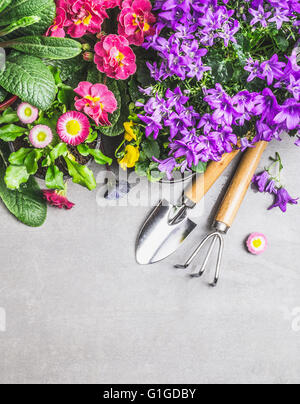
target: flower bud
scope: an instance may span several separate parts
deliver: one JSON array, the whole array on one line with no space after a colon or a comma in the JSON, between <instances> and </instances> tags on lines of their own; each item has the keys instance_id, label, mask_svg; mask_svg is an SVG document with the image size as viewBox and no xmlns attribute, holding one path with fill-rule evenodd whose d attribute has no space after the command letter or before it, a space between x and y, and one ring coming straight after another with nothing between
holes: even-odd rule
<instances>
[{"instance_id":1,"label":"flower bud","mask_svg":"<svg viewBox=\"0 0 300 404\"><path fill-rule=\"evenodd\" d=\"M82 49L85 51L90 51L91 49L91 48L90 44L86 43L84 44L82 44Z\"/></svg>"},{"instance_id":2,"label":"flower bud","mask_svg":"<svg viewBox=\"0 0 300 404\"><path fill-rule=\"evenodd\" d=\"M91 52L87 51L83 53L83 59L87 62L92 62L94 57L94 54Z\"/></svg>"}]
</instances>

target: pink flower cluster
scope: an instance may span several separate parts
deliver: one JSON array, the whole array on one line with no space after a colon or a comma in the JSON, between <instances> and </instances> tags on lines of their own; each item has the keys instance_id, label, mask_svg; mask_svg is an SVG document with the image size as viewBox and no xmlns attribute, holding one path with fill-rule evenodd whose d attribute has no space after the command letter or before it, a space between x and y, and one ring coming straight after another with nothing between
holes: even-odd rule
<instances>
[{"instance_id":1,"label":"pink flower cluster","mask_svg":"<svg viewBox=\"0 0 300 404\"><path fill-rule=\"evenodd\" d=\"M46 35L57 37L65 37L66 33L74 38L79 38L89 33L96 34L101 32L101 29L104 19L108 17L106 9L113 8L120 5L121 0L56 0L56 17L53 25L48 30Z\"/></svg>"},{"instance_id":2,"label":"pink flower cluster","mask_svg":"<svg viewBox=\"0 0 300 404\"><path fill-rule=\"evenodd\" d=\"M94 60L97 66L98 70L112 78L124 80L136 72L136 57L130 45L140 46L144 43L145 37L155 35L154 25L156 21L155 16L151 13L152 7L150 0L56 0L57 10L57 14L54 23L47 31L46 36L63 37L67 34L74 38L80 38L88 33L96 35L100 40L95 47L96 54ZM102 31L102 26L105 19L108 18L107 9L119 7L121 12L118 17L118 35L105 35Z\"/></svg>"}]
</instances>

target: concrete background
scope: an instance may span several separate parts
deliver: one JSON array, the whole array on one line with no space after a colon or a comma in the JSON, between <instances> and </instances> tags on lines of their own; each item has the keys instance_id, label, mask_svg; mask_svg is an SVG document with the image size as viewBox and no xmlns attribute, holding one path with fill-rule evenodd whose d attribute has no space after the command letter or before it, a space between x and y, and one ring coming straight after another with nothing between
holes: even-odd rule
<instances>
[{"instance_id":1,"label":"concrete background","mask_svg":"<svg viewBox=\"0 0 300 404\"><path fill-rule=\"evenodd\" d=\"M31 229L19 224L1 205L0 214L1 232L0 307L7 317L6 332L0 331L0 383L7 383L267 383L300 383L300 250L299 246L300 206L291 206L285 216L278 210L269 212L265 209L273 202L269 195L258 195L250 190L233 228L226 238L226 250L221 281L217 289L207 287L207 279L192 281L185 272L172 268L175 263L182 262L207 231L207 219L223 186L231 175L232 166L205 199L204 214L198 219L199 225L193 235L177 253L162 263L148 267L140 267L135 262L134 247L137 233L148 212L150 207L103 206L102 187L92 194L76 185L69 184L69 198L76 203L76 208L68 213L49 208L47 223L41 229ZM279 149L285 164L285 183L294 196L300 196L299 163L300 150L289 141L270 145L261 166L267 164L267 157ZM244 239L253 231L264 232L269 238L269 247L266 253L258 258L250 255L244 250Z\"/></svg>"}]
</instances>

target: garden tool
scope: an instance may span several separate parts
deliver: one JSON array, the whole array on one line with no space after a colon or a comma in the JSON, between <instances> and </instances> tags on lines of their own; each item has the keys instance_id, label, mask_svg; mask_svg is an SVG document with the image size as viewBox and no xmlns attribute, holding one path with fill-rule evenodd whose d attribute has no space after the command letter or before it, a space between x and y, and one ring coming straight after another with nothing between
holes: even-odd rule
<instances>
[{"instance_id":1,"label":"garden tool","mask_svg":"<svg viewBox=\"0 0 300 404\"><path fill-rule=\"evenodd\" d=\"M160 201L146 221L139 235L136 248L136 258L138 263L142 265L152 264L166 258L177 250L177 249L197 226L194 222L187 217L187 212L195 207L202 199L211 188L220 176L236 156L240 150L235 150L229 154L225 154L220 162L211 162L204 174L198 176L186 192L183 202L180 206L174 206L165 200Z\"/></svg>"},{"instance_id":2,"label":"garden tool","mask_svg":"<svg viewBox=\"0 0 300 404\"><path fill-rule=\"evenodd\" d=\"M267 145L267 142L259 142L255 148L248 149L243 158L221 204L213 225L213 232L206 237L204 239L184 265L176 265L176 268L181 268L185 269L189 267L206 244L211 243L199 273L190 275L193 277L201 277L206 271L209 260L216 244L219 244L216 269L214 280L211 286L215 287L219 280L222 258L224 250L224 236L230 229L235 219L249 187L252 179Z\"/></svg>"}]
</instances>

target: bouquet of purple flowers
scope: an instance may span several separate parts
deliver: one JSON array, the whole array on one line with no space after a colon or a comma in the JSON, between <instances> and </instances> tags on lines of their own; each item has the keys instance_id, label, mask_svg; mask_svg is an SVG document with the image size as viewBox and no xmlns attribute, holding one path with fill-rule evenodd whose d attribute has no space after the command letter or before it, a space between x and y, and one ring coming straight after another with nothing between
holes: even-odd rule
<instances>
[{"instance_id":1,"label":"bouquet of purple flowers","mask_svg":"<svg viewBox=\"0 0 300 404\"><path fill-rule=\"evenodd\" d=\"M204 172L207 162L220 160L224 154L232 151L234 147L249 148L261 140L270 141L274 139L281 140L288 135L295 137L295 144L299 147L300 111L300 66L298 62L299 47L300 4L298 0L155 0L153 4L157 19L155 34L148 36L143 46L148 50L149 58L147 65L153 81L144 88L140 88L140 97L135 106L131 105L129 121L126 125L125 146L118 156L124 165L135 168L140 175L146 175L150 180L172 179L177 171Z\"/></svg>"}]
</instances>

